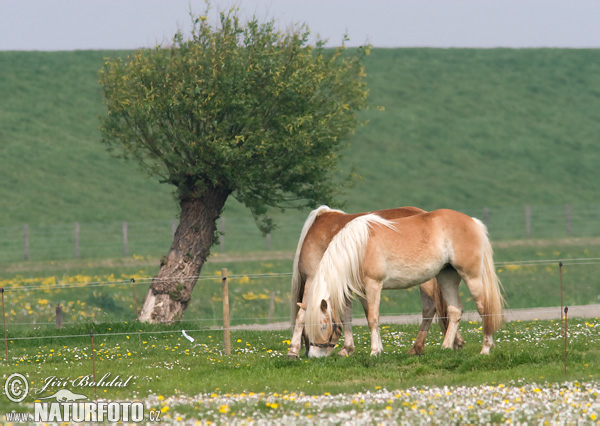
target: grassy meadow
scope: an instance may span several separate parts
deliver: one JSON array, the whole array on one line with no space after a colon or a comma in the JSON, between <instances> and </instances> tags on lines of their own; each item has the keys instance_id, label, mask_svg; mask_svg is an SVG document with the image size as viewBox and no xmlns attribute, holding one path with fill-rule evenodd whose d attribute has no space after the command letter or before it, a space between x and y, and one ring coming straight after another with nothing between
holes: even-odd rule
<instances>
[{"instance_id":1,"label":"grassy meadow","mask_svg":"<svg viewBox=\"0 0 600 426\"><path fill-rule=\"evenodd\" d=\"M130 321L135 318L136 307L140 306L149 286L151 278L157 271L159 262L157 258L137 258L133 259L62 261L12 264L11 272L4 272L0 278L0 287L4 288L8 327L10 332L29 329L33 326L54 327L56 305L62 305L64 323ZM204 329L222 324L221 268L227 268L230 276L230 308L232 324L259 324L289 321L290 297L291 259L222 261L217 253L204 267L183 320L183 326L194 329ZM495 254L498 275L503 284L506 301L510 309L523 309L537 307L555 307L561 305L560 294L559 259L563 260L563 297L565 306L600 303L600 291L596 281L600 270L600 261L588 261L583 265L578 259L600 259L600 246L549 245L544 247L519 247L497 248ZM387 291L382 294L381 315L396 315L421 312L419 291L417 287L404 291ZM474 311L475 307L467 288L463 284L461 294L466 311ZM359 318L365 317L360 303L354 303L354 315ZM525 265L520 261L534 261Z\"/></svg>"},{"instance_id":2,"label":"grassy meadow","mask_svg":"<svg viewBox=\"0 0 600 426\"><path fill-rule=\"evenodd\" d=\"M382 326L383 355L376 358L369 357L369 333L365 326L355 328L357 352L346 358L288 360L285 356L289 342L288 331L232 331L232 355L224 356L222 350L222 332L217 330L187 331L196 339L193 343L184 338L177 327L127 323L79 324L54 332L55 338L35 339L40 333L34 330L20 333L9 340L10 368L2 367L2 371L17 370L28 377L32 391L25 403L12 404L1 398L0 409L25 412L34 399L44 397L57 389L41 390L49 376L66 383L93 374L90 328L94 329L94 352L97 378L109 373L125 378L134 376L126 388L97 387L98 398L106 400L142 400L148 409L162 412L165 420L195 419L217 421L274 419L289 415L304 423L312 418L329 421L340 413L379 415L386 414L401 418L424 409L433 421L444 413L460 421L461 415L472 421L483 420L493 412L496 423L516 418L522 421L559 419L566 414L569 420L594 420L600 414L597 399L600 376L599 323L597 319L569 321L568 372L564 373L563 355L564 347L560 321L509 322L496 336L497 345L490 356L480 356L481 326L475 322L460 325L468 344L460 351L440 350L441 336L437 328L432 332L423 357L411 357L406 354L417 332L417 326ZM550 403L564 399L554 394L552 383L560 383L558 390L580 404L564 405ZM94 394L92 387L74 388L93 400ZM512 388L515 394L506 401L494 397L505 392ZM348 399L344 404L328 404L335 396ZM480 386L475 395L460 386ZM527 409L519 408L521 399L528 402Z\"/></svg>"},{"instance_id":3,"label":"grassy meadow","mask_svg":"<svg viewBox=\"0 0 600 426\"><path fill-rule=\"evenodd\" d=\"M291 257L307 211L270 212L279 226L268 240L257 231L249 212L232 198L227 202L222 240L205 266L183 321L168 326L136 323L135 314L169 245L178 210L169 188L138 169L136 165L111 158L99 141L99 118L104 112L97 76L105 57L126 56L124 51L77 51L73 52L0 52L0 277L6 312L9 364L0 367L3 378L16 371L27 376L34 391L50 376L72 379L92 373L89 331L95 330L96 372L136 376L126 389L99 389L100 398L139 400L171 421L180 419L301 422L359 420L363 422L439 422L441 418L455 423L545 422L597 423L599 415L599 319L569 319L568 373L563 374L563 343L560 321L512 322L496 334L497 346L489 357L480 357L481 324L467 321L460 325L468 343L461 352L441 351L441 335L434 325L424 357L407 356L418 326L381 325L385 353L376 359L368 356L369 337L366 328L356 327L357 354L347 358L286 360L291 331L232 331L232 356L223 356L220 270L227 266L230 276L230 306L233 325L289 321ZM600 259L598 190L600 153L596 146L600 127L600 51L594 50L530 49L374 49L365 62L372 105L383 106L362 113L368 123L351 136L340 167L348 173L353 167L360 177L346 195L346 211L363 211L412 204L426 209L453 208L485 220L495 245L497 268L510 309L560 306L558 260L563 260L564 305L600 303L599 261L578 259ZM381 315L420 313L420 293L416 289L384 293ZM29 405L13 404L0 397L0 410L31 411ZM460 293L467 312L475 309L465 286ZM63 308L63 329L55 329L55 308ZM24 260L24 225L28 225L29 261ZM79 224L79 258L75 258L75 221ZM128 222L128 248L123 243L123 221ZM197 340L192 344L181 335L182 328ZM363 317L362 307L354 305L354 317Z\"/></svg>"},{"instance_id":4,"label":"grassy meadow","mask_svg":"<svg viewBox=\"0 0 600 426\"><path fill-rule=\"evenodd\" d=\"M533 49L375 49L365 60L371 103L385 109L364 112L363 117L369 122L351 137L340 167L348 173L353 166L361 177L345 197L348 211L360 211L412 204L429 210L444 207L480 213L482 208L516 210L515 218L522 217L523 206L531 204L533 213L553 209L563 213L565 204L574 205L574 211L592 210L591 218L597 218L600 151L595 137L600 131L600 52L593 50ZM136 164L113 159L99 142L99 118L104 112L97 75L105 57L126 56L126 51L77 51L73 52L0 52L0 67L3 77L0 81L0 178L4 184L0 188L0 227L17 227L19 236L23 225L99 224L129 222L169 221L178 213L169 188L139 171ZM231 200L226 211L232 223L249 216L246 209ZM272 215L280 224L301 219L274 211ZM509 215L508 210L491 216L493 222Z\"/></svg>"}]
</instances>

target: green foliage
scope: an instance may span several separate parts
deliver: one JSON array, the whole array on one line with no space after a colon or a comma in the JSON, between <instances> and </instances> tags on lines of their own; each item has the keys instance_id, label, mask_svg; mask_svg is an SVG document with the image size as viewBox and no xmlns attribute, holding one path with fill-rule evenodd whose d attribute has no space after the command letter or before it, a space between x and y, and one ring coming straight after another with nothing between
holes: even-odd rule
<instances>
[{"instance_id":1,"label":"green foliage","mask_svg":"<svg viewBox=\"0 0 600 426\"><path fill-rule=\"evenodd\" d=\"M332 51L324 49L321 40L314 46L309 44L309 30L303 26L285 34L276 30L274 22L260 23L255 17L243 25L234 10L220 14L219 27L213 27L204 16L196 17L190 39L177 32L171 46L140 50L127 57L108 60L100 74L108 111L102 130L104 142L119 155L138 160L150 173L175 186L180 198L198 197L206 187L222 188L230 192L256 215L266 214L266 206L287 207L313 206L318 203L332 203L339 188L339 175L335 166L345 137L359 125L356 112L366 107L365 76L361 62L368 49L360 49L348 55L344 47Z\"/></svg>"}]
</instances>

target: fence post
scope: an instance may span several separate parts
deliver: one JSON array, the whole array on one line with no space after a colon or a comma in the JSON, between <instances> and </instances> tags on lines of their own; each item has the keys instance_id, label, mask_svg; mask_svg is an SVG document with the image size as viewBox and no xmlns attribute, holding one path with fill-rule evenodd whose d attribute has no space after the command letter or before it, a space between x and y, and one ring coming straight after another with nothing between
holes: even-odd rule
<instances>
[{"instance_id":1,"label":"fence post","mask_svg":"<svg viewBox=\"0 0 600 426\"><path fill-rule=\"evenodd\" d=\"M177 225L176 221L175 219L171 219L171 235L173 239L174 239L176 231Z\"/></svg>"},{"instance_id":2,"label":"fence post","mask_svg":"<svg viewBox=\"0 0 600 426\"><path fill-rule=\"evenodd\" d=\"M220 218L219 235L219 248L220 252L224 252L225 250L225 219L222 215Z\"/></svg>"},{"instance_id":3,"label":"fence post","mask_svg":"<svg viewBox=\"0 0 600 426\"><path fill-rule=\"evenodd\" d=\"M566 222L567 234L569 237L572 236L572 223L571 208L570 204L566 204Z\"/></svg>"},{"instance_id":4,"label":"fence post","mask_svg":"<svg viewBox=\"0 0 600 426\"><path fill-rule=\"evenodd\" d=\"M57 304L55 312L56 312L56 327L57 329L61 329L62 327L62 316L63 312L62 308L60 304Z\"/></svg>"},{"instance_id":5,"label":"fence post","mask_svg":"<svg viewBox=\"0 0 600 426\"><path fill-rule=\"evenodd\" d=\"M0 290L1 295L2 299L2 310L3 324L4 334L5 348L6 360L6 364L9 365L8 350L7 339L6 318L5 310L4 297L4 289L3 286Z\"/></svg>"},{"instance_id":6,"label":"fence post","mask_svg":"<svg viewBox=\"0 0 600 426\"><path fill-rule=\"evenodd\" d=\"M229 302L228 287L228 282L229 284L227 268L222 268L221 272L222 284L223 313L224 344L225 355L231 355L230 332Z\"/></svg>"},{"instance_id":7,"label":"fence post","mask_svg":"<svg viewBox=\"0 0 600 426\"><path fill-rule=\"evenodd\" d=\"M78 222L75 222L74 227L75 246L74 253L75 258L79 258L80 256L80 226Z\"/></svg>"},{"instance_id":8,"label":"fence post","mask_svg":"<svg viewBox=\"0 0 600 426\"><path fill-rule=\"evenodd\" d=\"M95 359L94 338L93 328L92 330L90 330L91 345L92 359L93 372L94 388L94 397L95 395L94 401L97 400L97 385L96 376Z\"/></svg>"},{"instance_id":9,"label":"fence post","mask_svg":"<svg viewBox=\"0 0 600 426\"><path fill-rule=\"evenodd\" d=\"M29 228L27 224L25 224L24 227L23 231L24 245L24 260L29 260Z\"/></svg>"},{"instance_id":10,"label":"fence post","mask_svg":"<svg viewBox=\"0 0 600 426\"><path fill-rule=\"evenodd\" d=\"M525 205L525 230L526 238L530 238L531 234L531 209L529 205Z\"/></svg>"},{"instance_id":11,"label":"fence post","mask_svg":"<svg viewBox=\"0 0 600 426\"><path fill-rule=\"evenodd\" d=\"M129 255L128 240L128 224L125 220L122 224L123 236L123 253L126 258Z\"/></svg>"},{"instance_id":12,"label":"fence post","mask_svg":"<svg viewBox=\"0 0 600 426\"><path fill-rule=\"evenodd\" d=\"M272 291L270 295L270 304L268 317L268 321L271 322L273 318L275 309L275 299L276 295L274 291Z\"/></svg>"},{"instance_id":13,"label":"fence post","mask_svg":"<svg viewBox=\"0 0 600 426\"><path fill-rule=\"evenodd\" d=\"M133 278L130 279L132 285L134 302L135 314L136 320L137 318L138 312L138 308L136 292L136 288L135 279Z\"/></svg>"},{"instance_id":14,"label":"fence post","mask_svg":"<svg viewBox=\"0 0 600 426\"><path fill-rule=\"evenodd\" d=\"M565 307L564 310L564 371L565 377L567 374L567 342L568 338L567 329L567 319L568 307Z\"/></svg>"},{"instance_id":15,"label":"fence post","mask_svg":"<svg viewBox=\"0 0 600 426\"><path fill-rule=\"evenodd\" d=\"M490 210L488 207L484 207L483 210L483 221L487 229L488 228L489 230L489 222Z\"/></svg>"}]
</instances>

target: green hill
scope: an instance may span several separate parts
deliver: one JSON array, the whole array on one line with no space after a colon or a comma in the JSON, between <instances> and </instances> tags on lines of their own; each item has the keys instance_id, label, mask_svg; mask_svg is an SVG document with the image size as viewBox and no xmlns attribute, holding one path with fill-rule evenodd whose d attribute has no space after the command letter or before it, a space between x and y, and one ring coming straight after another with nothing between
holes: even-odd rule
<instances>
[{"instance_id":1,"label":"green hill","mask_svg":"<svg viewBox=\"0 0 600 426\"><path fill-rule=\"evenodd\" d=\"M372 101L387 107L384 113L370 114L371 124L355 137L348 153L348 161L358 163L365 179L350 197L361 209L376 204L414 204L428 208L447 206L455 208L511 206L533 204L597 203L600 150L597 136L600 128L600 51L539 49L532 50L412 49L376 50L367 63ZM386 200L381 200L381 193L368 191L387 184Z\"/></svg>"},{"instance_id":2,"label":"green hill","mask_svg":"<svg viewBox=\"0 0 600 426\"><path fill-rule=\"evenodd\" d=\"M556 209L562 215L567 202L594 219L600 209L599 195L600 165L600 50L526 49L374 49L366 61L371 103L386 108L363 113L370 122L353 135L341 166L347 171L353 166L362 177L347 194L347 211L369 210L400 205L414 205L429 209L447 207L480 214L484 206L493 209L497 223L502 215L510 227L509 211L521 220L523 205L533 205L533 212ZM51 225L82 223L137 222L167 220L177 215L170 188L148 177L133 164L112 159L99 141L98 118L104 111L97 77L105 56L123 55L127 52L79 51L71 52L0 52L0 228L17 230L24 224ZM240 223L250 221L248 212L232 201L226 209L231 231ZM287 231L295 238L306 212L281 217L279 223L292 224Z\"/></svg>"}]
</instances>

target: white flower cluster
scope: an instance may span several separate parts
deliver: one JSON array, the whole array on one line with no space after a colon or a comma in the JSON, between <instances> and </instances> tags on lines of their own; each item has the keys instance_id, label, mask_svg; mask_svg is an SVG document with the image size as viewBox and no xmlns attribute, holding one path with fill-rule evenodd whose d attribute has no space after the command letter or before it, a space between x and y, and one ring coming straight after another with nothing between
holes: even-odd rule
<instances>
[{"instance_id":1,"label":"white flower cluster","mask_svg":"<svg viewBox=\"0 0 600 426\"><path fill-rule=\"evenodd\" d=\"M560 384L512 384L449 387L426 387L392 391L380 389L375 392L333 395L310 395L291 393L200 394L194 397L173 397L164 399L162 405L168 407L171 420L197 420L221 423L266 424L275 421L286 424L372 424L379 423L386 424L511 423L600 424L600 383L590 382L567 382ZM178 408L195 407L194 415L181 417L177 414ZM148 407L155 406L155 398L150 398L147 402Z\"/></svg>"}]
</instances>

